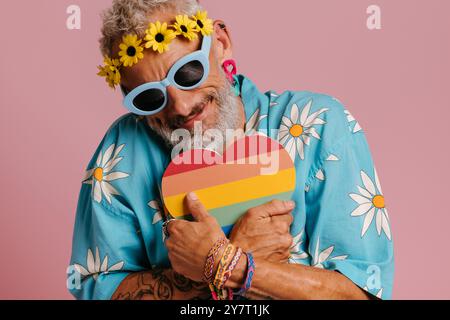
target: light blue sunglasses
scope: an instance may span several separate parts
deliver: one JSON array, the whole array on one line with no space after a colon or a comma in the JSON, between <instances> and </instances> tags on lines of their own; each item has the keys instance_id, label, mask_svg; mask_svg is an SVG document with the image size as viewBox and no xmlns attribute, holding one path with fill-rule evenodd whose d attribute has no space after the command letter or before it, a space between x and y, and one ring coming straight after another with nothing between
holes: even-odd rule
<instances>
[{"instance_id":1,"label":"light blue sunglasses","mask_svg":"<svg viewBox=\"0 0 450 320\"><path fill-rule=\"evenodd\" d=\"M160 112L166 107L168 102L167 87L171 85L182 90L192 90L200 86L208 77L210 68L209 61L209 57L211 45L211 36L203 37L201 49L185 56L176 62L169 71L167 78L159 82L151 82L143 84L137 87L130 92L126 92L122 85L121 87L124 98L123 104L132 113L143 116L155 115Z\"/></svg>"}]
</instances>

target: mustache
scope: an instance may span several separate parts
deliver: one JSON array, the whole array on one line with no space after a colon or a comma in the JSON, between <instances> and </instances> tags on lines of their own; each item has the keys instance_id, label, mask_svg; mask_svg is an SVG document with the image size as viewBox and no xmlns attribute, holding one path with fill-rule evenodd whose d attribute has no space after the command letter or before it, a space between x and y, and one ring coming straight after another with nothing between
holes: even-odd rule
<instances>
[{"instance_id":1,"label":"mustache","mask_svg":"<svg viewBox=\"0 0 450 320\"><path fill-rule=\"evenodd\" d=\"M190 119L191 119L202 112L206 105L210 102L214 101L218 101L218 94L214 92L210 92L205 95L202 100L193 107L191 113L187 116L183 116L179 115L172 118L168 124L169 128L173 130L180 128L183 125Z\"/></svg>"}]
</instances>

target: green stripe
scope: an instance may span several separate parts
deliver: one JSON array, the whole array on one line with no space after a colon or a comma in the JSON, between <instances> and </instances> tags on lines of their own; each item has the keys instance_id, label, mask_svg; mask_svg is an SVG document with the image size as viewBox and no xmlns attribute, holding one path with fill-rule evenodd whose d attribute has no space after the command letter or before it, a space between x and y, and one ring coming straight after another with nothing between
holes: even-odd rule
<instances>
[{"instance_id":1,"label":"green stripe","mask_svg":"<svg viewBox=\"0 0 450 320\"><path fill-rule=\"evenodd\" d=\"M269 196L248 201L235 204L228 206L215 209L209 211L210 214L214 216L222 227L232 225L244 214L250 209L267 203L275 199L280 200L290 200L293 193L293 191L289 191L291 192L282 193ZM185 220L192 221L193 219L191 215L190 215L179 218Z\"/></svg>"}]
</instances>

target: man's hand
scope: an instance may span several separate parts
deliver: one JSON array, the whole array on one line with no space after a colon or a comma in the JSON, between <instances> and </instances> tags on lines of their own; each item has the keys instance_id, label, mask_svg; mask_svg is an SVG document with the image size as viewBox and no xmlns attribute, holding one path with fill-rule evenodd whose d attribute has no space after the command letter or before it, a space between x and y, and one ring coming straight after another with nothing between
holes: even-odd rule
<instances>
[{"instance_id":1,"label":"man's hand","mask_svg":"<svg viewBox=\"0 0 450 320\"><path fill-rule=\"evenodd\" d=\"M232 230L230 237L231 242L240 247L246 252L251 252L257 258L273 262L279 262L286 263L290 255L290 249L293 239L290 233L290 226L293 221L293 217L291 213L295 206L295 202L275 200L271 202L251 209L243 216L238 221Z\"/></svg>"},{"instance_id":2,"label":"man's hand","mask_svg":"<svg viewBox=\"0 0 450 320\"><path fill-rule=\"evenodd\" d=\"M173 221L169 223L167 229L169 233L169 237L165 243L168 250L168 256L174 271L194 281L202 281L205 260L212 246L221 238L225 238L225 235L216 219L210 215L195 194L191 193L186 197L186 205L195 220L194 222L179 220Z\"/></svg>"},{"instance_id":3,"label":"man's hand","mask_svg":"<svg viewBox=\"0 0 450 320\"><path fill-rule=\"evenodd\" d=\"M250 250L255 258L276 262L287 262L290 254L290 248L293 239L290 233L290 226L293 220L291 213L295 205L294 203L275 200L264 205L250 209L237 223L233 229L230 238L233 244L242 248L246 252ZM167 228L170 236L166 241L170 263L174 271L194 281L202 281L204 263L210 249L218 239L226 237L216 219L210 215L196 195L191 193L186 198L186 205L194 218L194 222L179 220L170 222ZM221 252L224 248L219 251L219 257Z\"/></svg>"}]
</instances>

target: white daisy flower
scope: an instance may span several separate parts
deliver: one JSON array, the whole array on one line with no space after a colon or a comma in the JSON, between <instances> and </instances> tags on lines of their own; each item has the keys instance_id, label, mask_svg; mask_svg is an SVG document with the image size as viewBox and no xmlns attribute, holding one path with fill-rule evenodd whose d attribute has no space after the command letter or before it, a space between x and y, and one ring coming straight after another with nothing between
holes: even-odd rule
<instances>
[{"instance_id":1,"label":"white daisy flower","mask_svg":"<svg viewBox=\"0 0 450 320\"><path fill-rule=\"evenodd\" d=\"M347 259L348 255L335 256L335 257L330 258L331 255L334 250L334 246L331 246L326 249L322 251L320 251L320 239L318 239L317 242L313 260L312 266L315 267L323 269L324 265L323 264L327 261L343 260Z\"/></svg>"},{"instance_id":2,"label":"white daisy flower","mask_svg":"<svg viewBox=\"0 0 450 320\"><path fill-rule=\"evenodd\" d=\"M301 248L301 246L303 242L303 236L304 230L302 230L298 235L293 238L293 243L291 247L290 248L290 252L289 263L297 263L298 260L303 260L308 258L309 257L308 253L304 252Z\"/></svg>"},{"instance_id":3,"label":"white daisy flower","mask_svg":"<svg viewBox=\"0 0 450 320\"><path fill-rule=\"evenodd\" d=\"M102 194L111 205L111 195L119 195L119 192L109 183L115 180L125 178L129 176L127 173L119 172L111 172L114 168L123 158L118 156L125 145L124 144L115 149L115 144L112 144L104 153L100 152L96 162L96 167L87 171L83 180L83 183L93 185L93 190L94 200L99 203L102 201Z\"/></svg>"},{"instance_id":4,"label":"white daisy flower","mask_svg":"<svg viewBox=\"0 0 450 320\"><path fill-rule=\"evenodd\" d=\"M385 207L385 199L383 195L376 170L374 170L375 176L375 184L364 171L361 171L361 177L364 187L357 186L359 194L354 193L348 194L354 201L358 203L358 207L351 213L351 216L356 217L366 215L364 221L361 233L361 238L365 235L375 216L378 235L381 236L382 231L386 234L387 238L391 241L391 234L387 209Z\"/></svg>"},{"instance_id":5,"label":"white daisy flower","mask_svg":"<svg viewBox=\"0 0 450 320\"><path fill-rule=\"evenodd\" d=\"M349 123L351 123L355 122L355 124L352 131L354 133L356 133L362 130L362 127L360 125L348 110L344 110L344 112L347 116L347 119Z\"/></svg>"},{"instance_id":6,"label":"white daisy flower","mask_svg":"<svg viewBox=\"0 0 450 320\"><path fill-rule=\"evenodd\" d=\"M96 247L95 259L92 250L88 248L87 259L87 266L86 268L78 264L74 264L74 269L78 272L84 277L93 276L93 280L97 280L99 274L103 273L107 273L120 270L124 267L124 262L122 261L115 264L108 268L108 256L105 256L103 262L101 261L98 247Z\"/></svg>"},{"instance_id":7,"label":"white daisy flower","mask_svg":"<svg viewBox=\"0 0 450 320\"><path fill-rule=\"evenodd\" d=\"M255 134L260 124L263 119L267 118L267 115L261 115L260 117L260 109L258 108L255 112L250 118L248 122L246 123L245 128L245 134L247 135L251 135Z\"/></svg>"},{"instance_id":8,"label":"white daisy flower","mask_svg":"<svg viewBox=\"0 0 450 320\"><path fill-rule=\"evenodd\" d=\"M295 162L296 154L299 154L300 159L304 160L304 151L305 145L309 145L311 137L321 140L321 137L313 126L316 125L322 125L326 123L324 120L319 118L321 114L329 110L329 109L324 108L309 115L313 100L310 100L300 113L299 108L296 103L292 105L290 118L283 117L279 132L279 142L284 146L291 156L291 157Z\"/></svg>"}]
</instances>

